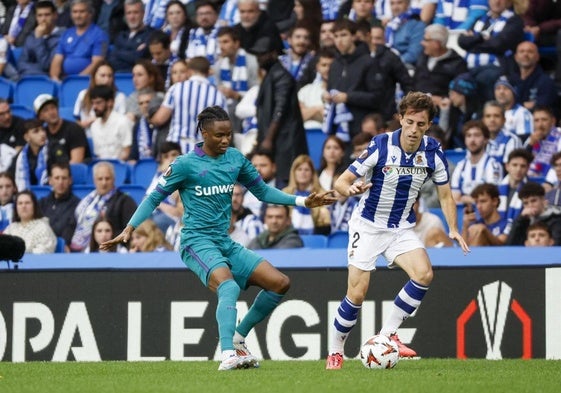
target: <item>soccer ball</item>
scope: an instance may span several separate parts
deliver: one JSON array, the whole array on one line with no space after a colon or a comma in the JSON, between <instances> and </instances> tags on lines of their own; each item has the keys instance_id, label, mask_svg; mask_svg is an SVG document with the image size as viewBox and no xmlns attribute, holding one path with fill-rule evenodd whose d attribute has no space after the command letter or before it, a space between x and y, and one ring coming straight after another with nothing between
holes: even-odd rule
<instances>
[{"instance_id":1,"label":"soccer ball","mask_svg":"<svg viewBox=\"0 0 561 393\"><path fill-rule=\"evenodd\" d=\"M376 335L369 338L362 346L360 352L360 357L363 364L366 368L373 369L389 369L395 367L399 360L399 353L397 344L387 336L383 335Z\"/></svg>"}]
</instances>

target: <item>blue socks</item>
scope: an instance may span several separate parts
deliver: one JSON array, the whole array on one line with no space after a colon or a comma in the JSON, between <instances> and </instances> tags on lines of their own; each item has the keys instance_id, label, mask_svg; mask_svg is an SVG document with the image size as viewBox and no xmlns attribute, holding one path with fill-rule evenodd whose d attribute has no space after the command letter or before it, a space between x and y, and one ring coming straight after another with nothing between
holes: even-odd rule
<instances>
[{"instance_id":1,"label":"blue socks","mask_svg":"<svg viewBox=\"0 0 561 393\"><path fill-rule=\"evenodd\" d=\"M412 280L409 280L395 298L391 313L388 319L384 323L384 325L380 333L386 335L395 333L404 320L408 318L419 306L427 291L428 291L428 287L422 285Z\"/></svg>"},{"instance_id":2,"label":"blue socks","mask_svg":"<svg viewBox=\"0 0 561 393\"><path fill-rule=\"evenodd\" d=\"M330 354L337 353L343 354L344 346L347 337L352 328L356 325L361 306L362 305L356 305L350 301L346 296L342 301L337 311L334 323L334 327L335 327L329 352Z\"/></svg>"},{"instance_id":3,"label":"blue socks","mask_svg":"<svg viewBox=\"0 0 561 393\"><path fill-rule=\"evenodd\" d=\"M246 337L251 329L257 324L267 317L276 307L280 302L284 295L269 291L261 290L256 297L247 314L237 327L236 330L241 336Z\"/></svg>"}]
</instances>

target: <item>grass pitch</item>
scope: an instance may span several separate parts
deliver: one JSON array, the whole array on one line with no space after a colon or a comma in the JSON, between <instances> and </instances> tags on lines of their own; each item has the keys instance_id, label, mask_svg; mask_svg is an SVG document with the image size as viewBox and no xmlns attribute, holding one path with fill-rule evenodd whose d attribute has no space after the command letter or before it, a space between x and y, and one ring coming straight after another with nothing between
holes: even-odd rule
<instances>
[{"instance_id":1,"label":"grass pitch","mask_svg":"<svg viewBox=\"0 0 561 393\"><path fill-rule=\"evenodd\" d=\"M146 362L52 363L35 362L25 363L0 363L0 393L22 392L41 392L58 393L75 392L156 393L171 392L224 393L251 392L281 393L309 392L339 392L343 393L356 392L447 392L509 392L561 392L561 361L541 360L507 360L493 361L483 360L423 359L419 361L401 361L393 370L368 370L357 360L347 360L342 371L325 371L325 361L261 361L261 368L223 372L217 372L218 362Z\"/></svg>"}]
</instances>

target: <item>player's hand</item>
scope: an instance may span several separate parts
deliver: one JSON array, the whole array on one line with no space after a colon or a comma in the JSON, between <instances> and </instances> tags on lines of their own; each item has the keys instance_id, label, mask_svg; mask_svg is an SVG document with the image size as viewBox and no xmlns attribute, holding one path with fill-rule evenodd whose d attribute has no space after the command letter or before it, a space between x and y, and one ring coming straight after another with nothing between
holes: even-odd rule
<instances>
[{"instance_id":1,"label":"player's hand","mask_svg":"<svg viewBox=\"0 0 561 393\"><path fill-rule=\"evenodd\" d=\"M129 240L135 228L130 225L127 225L127 226L119 235L112 239L100 244L100 250L105 251L106 251L112 248L112 247L121 243L127 243Z\"/></svg>"},{"instance_id":2,"label":"player's hand","mask_svg":"<svg viewBox=\"0 0 561 393\"><path fill-rule=\"evenodd\" d=\"M455 240L460 246L461 247L464 254L465 255L471 251L469 247L461 235L456 231L450 231L449 233L449 237L453 240Z\"/></svg>"},{"instance_id":3,"label":"player's hand","mask_svg":"<svg viewBox=\"0 0 561 393\"><path fill-rule=\"evenodd\" d=\"M315 192L311 193L305 200L305 206L308 208L312 208L332 204L338 200L334 195L334 190L330 190L319 194Z\"/></svg>"},{"instance_id":4,"label":"player's hand","mask_svg":"<svg viewBox=\"0 0 561 393\"><path fill-rule=\"evenodd\" d=\"M359 180L350 185L350 186L348 190L349 196L352 196L361 194L365 192L370 188L372 187L372 183L365 183L361 180Z\"/></svg>"}]
</instances>

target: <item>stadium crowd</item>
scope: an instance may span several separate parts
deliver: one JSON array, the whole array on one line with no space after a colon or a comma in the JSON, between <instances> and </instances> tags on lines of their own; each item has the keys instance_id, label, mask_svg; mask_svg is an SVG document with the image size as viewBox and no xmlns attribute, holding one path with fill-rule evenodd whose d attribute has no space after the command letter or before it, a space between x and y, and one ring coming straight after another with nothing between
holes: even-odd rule
<instances>
[{"instance_id":1,"label":"stadium crowd","mask_svg":"<svg viewBox=\"0 0 561 393\"><path fill-rule=\"evenodd\" d=\"M430 94L438 113L428 134L437 139L448 154L451 187L459 209L462 234L470 246L512 245L543 246L561 245L561 130L559 126L561 86L561 3L543 0L307 0L281 1L251 0L16 0L0 1L0 232L22 236L30 253L60 252L99 252L99 244L123 230L143 196L156 188L158 178L178 155L188 153L200 139L196 118L203 109L217 104L229 112L234 130L232 144L249 157L266 183L300 197L332 188L334 181L365 148L373 136L399 128L395 104L411 90ZM357 197L341 198L331 206L314 209L295 207L288 211L263 204L237 185L233 194L231 237L251 248L303 247L346 231ZM177 195L169 195L144 226L138 228L129 247L117 247L114 252L160 251L178 248L183 208ZM450 246L434 185L426 183L415 209L418 217L418 234L428 248ZM69 100L61 95L68 83L78 80L82 83ZM18 86L26 86L28 101L18 101ZM27 81L55 86L48 94ZM117 78L128 78L129 89L119 90Z\"/></svg>"}]
</instances>

